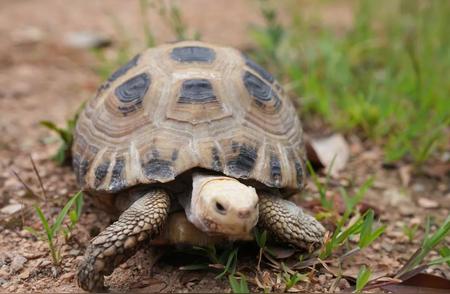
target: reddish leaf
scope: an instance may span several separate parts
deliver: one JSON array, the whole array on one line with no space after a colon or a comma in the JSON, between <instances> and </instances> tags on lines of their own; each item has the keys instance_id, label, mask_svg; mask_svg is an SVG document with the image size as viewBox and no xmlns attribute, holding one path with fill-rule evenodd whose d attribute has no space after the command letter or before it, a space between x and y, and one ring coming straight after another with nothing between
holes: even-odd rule
<instances>
[{"instance_id":1,"label":"reddish leaf","mask_svg":"<svg viewBox=\"0 0 450 294\"><path fill-rule=\"evenodd\" d=\"M401 284L406 285L418 287L425 287L432 288L445 289L449 289L450 291L450 280L434 275L424 273L420 273L402 282Z\"/></svg>"},{"instance_id":2,"label":"reddish leaf","mask_svg":"<svg viewBox=\"0 0 450 294\"><path fill-rule=\"evenodd\" d=\"M380 288L396 293L449 293L450 287L450 280L433 275L424 273L418 273L412 277L398 284L386 285Z\"/></svg>"}]
</instances>

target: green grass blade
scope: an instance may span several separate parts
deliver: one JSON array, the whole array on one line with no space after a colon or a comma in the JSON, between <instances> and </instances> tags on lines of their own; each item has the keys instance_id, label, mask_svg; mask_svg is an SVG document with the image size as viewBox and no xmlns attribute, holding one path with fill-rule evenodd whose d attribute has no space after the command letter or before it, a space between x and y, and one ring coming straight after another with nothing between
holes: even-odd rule
<instances>
[{"instance_id":1,"label":"green grass blade","mask_svg":"<svg viewBox=\"0 0 450 294\"><path fill-rule=\"evenodd\" d=\"M257 229L255 231L255 238L258 245L261 249L264 249L266 245L267 237L267 231L265 230L261 231Z\"/></svg>"},{"instance_id":2,"label":"green grass blade","mask_svg":"<svg viewBox=\"0 0 450 294\"><path fill-rule=\"evenodd\" d=\"M449 255L450 257L450 248L447 246L442 247L439 251L440 255L444 258L448 257ZM447 262L448 266L450 266L450 262Z\"/></svg>"},{"instance_id":3,"label":"green grass blade","mask_svg":"<svg viewBox=\"0 0 450 294\"><path fill-rule=\"evenodd\" d=\"M202 270L210 268L208 264L192 264L194 265L189 265L180 267L179 269L182 270L190 271L191 270Z\"/></svg>"},{"instance_id":4,"label":"green grass blade","mask_svg":"<svg viewBox=\"0 0 450 294\"><path fill-rule=\"evenodd\" d=\"M38 216L43 226L45 232L47 236L48 241L51 242L52 242L53 238L52 232L51 230L48 222L40 207L36 206L34 206Z\"/></svg>"},{"instance_id":5,"label":"green grass blade","mask_svg":"<svg viewBox=\"0 0 450 294\"><path fill-rule=\"evenodd\" d=\"M368 245L371 234L372 226L373 225L374 213L372 209L370 209L366 215L363 222L360 235L359 247L362 248L366 247Z\"/></svg>"},{"instance_id":6,"label":"green grass blade","mask_svg":"<svg viewBox=\"0 0 450 294\"><path fill-rule=\"evenodd\" d=\"M75 204L76 202L76 210L77 220L79 219L82 213L82 209L84 204L84 195L82 192L77 198Z\"/></svg>"},{"instance_id":7,"label":"green grass blade","mask_svg":"<svg viewBox=\"0 0 450 294\"><path fill-rule=\"evenodd\" d=\"M52 237L56 235L59 231L63 222L63 221L69 210L72 206L76 200L82 193L83 192L79 191L69 200L60 212L57 217L54 224L51 226L51 230L50 232Z\"/></svg>"},{"instance_id":8,"label":"green grass blade","mask_svg":"<svg viewBox=\"0 0 450 294\"><path fill-rule=\"evenodd\" d=\"M444 240L450 233L450 215L438 229L435 233L430 236L430 224L431 222L429 217L427 218L426 231L421 247L414 253L408 261L398 272L395 276L396 278L400 278L416 268L416 267L422 263L424 259L429 253L432 250Z\"/></svg>"},{"instance_id":9,"label":"green grass blade","mask_svg":"<svg viewBox=\"0 0 450 294\"><path fill-rule=\"evenodd\" d=\"M438 258L433 260L426 264L429 266L436 265L444 263L448 263L446 264L450 265L450 256L445 256L447 257Z\"/></svg>"},{"instance_id":10,"label":"green grass blade","mask_svg":"<svg viewBox=\"0 0 450 294\"><path fill-rule=\"evenodd\" d=\"M215 277L218 279L222 277L226 274L228 273L233 274L235 273L235 270L237 259L238 248L234 248L228 256L228 259L224 269L222 273Z\"/></svg>"},{"instance_id":11,"label":"green grass blade","mask_svg":"<svg viewBox=\"0 0 450 294\"><path fill-rule=\"evenodd\" d=\"M356 286L356 291L357 293L361 293L366 284L369 282L369 279L371 275L371 270L364 265L360 268L360 270L357 277Z\"/></svg>"},{"instance_id":12,"label":"green grass blade","mask_svg":"<svg viewBox=\"0 0 450 294\"><path fill-rule=\"evenodd\" d=\"M238 282L236 277L233 275L229 275L229 283L233 293L250 293L246 279L242 276L239 282Z\"/></svg>"}]
</instances>

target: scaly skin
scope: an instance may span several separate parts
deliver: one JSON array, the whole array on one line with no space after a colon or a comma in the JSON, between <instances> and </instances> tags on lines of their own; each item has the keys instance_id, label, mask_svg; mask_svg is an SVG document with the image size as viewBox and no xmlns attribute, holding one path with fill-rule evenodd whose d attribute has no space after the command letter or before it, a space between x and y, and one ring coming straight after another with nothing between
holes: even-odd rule
<instances>
[{"instance_id":1,"label":"scaly skin","mask_svg":"<svg viewBox=\"0 0 450 294\"><path fill-rule=\"evenodd\" d=\"M278 196L274 196L262 191L259 195L259 220L258 225L267 230L272 235L281 241L291 244L299 248L305 249L309 252L316 250L322 245L325 229L314 217L304 213L302 209L295 204Z\"/></svg>"},{"instance_id":2,"label":"scaly skin","mask_svg":"<svg viewBox=\"0 0 450 294\"><path fill-rule=\"evenodd\" d=\"M126 210L122 213L118 220L108 227L97 236L92 239L87 249L83 260L79 266L77 274L78 285L84 290L100 292L106 290L104 283L104 276L111 274L116 267L135 254L144 241L159 234L167 218L170 206L170 198L168 193L161 189L152 189L137 200Z\"/></svg>"}]
</instances>

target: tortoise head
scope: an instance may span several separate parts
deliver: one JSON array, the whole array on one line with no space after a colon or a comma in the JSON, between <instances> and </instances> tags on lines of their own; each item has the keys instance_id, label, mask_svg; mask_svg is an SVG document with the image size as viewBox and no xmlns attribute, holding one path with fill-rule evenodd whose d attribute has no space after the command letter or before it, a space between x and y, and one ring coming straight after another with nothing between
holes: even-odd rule
<instances>
[{"instance_id":1,"label":"tortoise head","mask_svg":"<svg viewBox=\"0 0 450 294\"><path fill-rule=\"evenodd\" d=\"M242 184L237 179L221 176L206 176L195 174L193 177L193 187L190 210L187 214L188 219L200 230L209 234L216 235L214 234L225 235L231 239L248 239L251 234L251 231L257 223L259 211L258 206L258 197L256 191L253 187Z\"/></svg>"}]
</instances>

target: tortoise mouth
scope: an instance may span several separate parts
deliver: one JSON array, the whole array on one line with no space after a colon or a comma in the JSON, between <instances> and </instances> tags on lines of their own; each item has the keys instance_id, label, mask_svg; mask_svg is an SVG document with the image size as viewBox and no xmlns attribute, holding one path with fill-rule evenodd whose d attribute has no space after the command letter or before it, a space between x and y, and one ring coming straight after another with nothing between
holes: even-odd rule
<instances>
[{"instance_id":1,"label":"tortoise mouth","mask_svg":"<svg viewBox=\"0 0 450 294\"><path fill-rule=\"evenodd\" d=\"M205 233L210 236L219 237L225 237L231 240L249 240L253 239L253 229L256 225L257 219L255 221L253 225L248 225L246 222L232 225L227 225L221 224L209 218L203 218L204 232Z\"/></svg>"}]
</instances>

